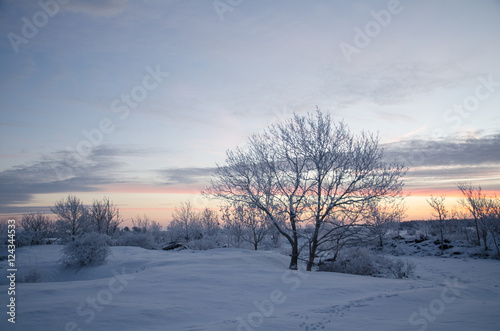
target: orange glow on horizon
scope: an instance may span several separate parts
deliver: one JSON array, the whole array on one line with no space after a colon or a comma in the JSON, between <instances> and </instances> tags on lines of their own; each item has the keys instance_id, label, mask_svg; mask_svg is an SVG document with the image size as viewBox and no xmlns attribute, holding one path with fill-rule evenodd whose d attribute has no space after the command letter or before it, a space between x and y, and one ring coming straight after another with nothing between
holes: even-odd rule
<instances>
[{"instance_id":1,"label":"orange glow on horizon","mask_svg":"<svg viewBox=\"0 0 500 331\"><path fill-rule=\"evenodd\" d=\"M29 203L14 206L19 208L26 207L26 211L21 210L15 213L1 213L0 218L13 218L20 219L24 213L40 210L50 214L49 207L59 200L64 198L69 194L77 195L85 205L91 205L93 200L108 197L120 211L121 216L126 220L125 225L133 218L146 215L152 220L156 221L163 225L167 225L172 220L172 214L177 206L184 202L190 202L195 211L201 211L206 208L218 211L219 201L207 199L200 194L200 189L194 185L182 188L175 186L161 186L142 184L133 185L123 184L115 184L102 187L98 192L78 192L42 194L36 194ZM431 218L432 210L426 201L432 196L446 196L445 203L450 211L455 207L459 206L458 201L462 196L456 188L445 189L419 188L411 189L407 187L404 193L409 195L404 199L407 207L405 221L412 220L427 220ZM483 190L484 194L489 197L500 196L500 192L492 190Z\"/></svg>"}]
</instances>

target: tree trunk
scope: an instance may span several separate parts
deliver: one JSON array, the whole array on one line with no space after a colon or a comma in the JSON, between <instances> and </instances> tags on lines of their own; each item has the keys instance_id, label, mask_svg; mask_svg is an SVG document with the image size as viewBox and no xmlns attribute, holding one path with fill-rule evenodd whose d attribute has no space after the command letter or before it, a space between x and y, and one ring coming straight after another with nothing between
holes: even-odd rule
<instances>
[{"instance_id":1,"label":"tree trunk","mask_svg":"<svg viewBox=\"0 0 500 331\"><path fill-rule=\"evenodd\" d=\"M296 240L292 246L292 252L291 259L289 267L289 269L294 270L298 270L298 255L299 257L298 248L298 242L297 244Z\"/></svg>"},{"instance_id":2,"label":"tree trunk","mask_svg":"<svg viewBox=\"0 0 500 331\"><path fill-rule=\"evenodd\" d=\"M321 222L317 216L316 220L315 229L311 240L312 246L310 243L309 252L309 257L307 265L307 271L311 271L313 264L314 266L314 261L316 256L316 252L318 247L318 241L319 231L321 224Z\"/></svg>"},{"instance_id":3,"label":"tree trunk","mask_svg":"<svg viewBox=\"0 0 500 331\"><path fill-rule=\"evenodd\" d=\"M293 233L291 234L293 235L291 243L292 247L292 254L289 269L294 270L298 270L298 259L299 255L298 244L298 237L296 228L295 219L294 215L290 215L290 221L292 228Z\"/></svg>"},{"instance_id":4,"label":"tree trunk","mask_svg":"<svg viewBox=\"0 0 500 331\"><path fill-rule=\"evenodd\" d=\"M487 238L488 233L485 229L485 231L483 231L483 235L484 249L486 251L488 251Z\"/></svg>"},{"instance_id":5,"label":"tree trunk","mask_svg":"<svg viewBox=\"0 0 500 331\"><path fill-rule=\"evenodd\" d=\"M309 255L309 257L307 265L307 271L311 271L314 264L315 256L316 256L317 244L317 239L313 240L312 245L310 248Z\"/></svg>"},{"instance_id":6,"label":"tree trunk","mask_svg":"<svg viewBox=\"0 0 500 331\"><path fill-rule=\"evenodd\" d=\"M479 247L481 245L480 242L481 242L480 238L480 234L479 230L477 217L475 217L475 224L477 236L478 243Z\"/></svg>"},{"instance_id":7,"label":"tree trunk","mask_svg":"<svg viewBox=\"0 0 500 331\"><path fill-rule=\"evenodd\" d=\"M441 245L441 255L444 255L444 243L443 226L442 221L439 222L440 228Z\"/></svg>"}]
</instances>

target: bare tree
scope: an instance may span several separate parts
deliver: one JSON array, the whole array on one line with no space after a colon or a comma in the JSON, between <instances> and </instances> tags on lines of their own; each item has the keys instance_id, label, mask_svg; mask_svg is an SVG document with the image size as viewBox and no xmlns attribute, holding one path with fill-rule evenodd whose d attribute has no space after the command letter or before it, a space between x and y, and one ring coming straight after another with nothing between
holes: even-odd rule
<instances>
[{"instance_id":1,"label":"bare tree","mask_svg":"<svg viewBox=\"0 0 500 331\"><path fill-rule=\"evenodd\" d=\"M75 196L68 195L68 197L57 202L50 210L59 217L59 222L58 222L60 229L66 234L70 236L72 241L74 241L76 237L84 233L88 227L88 215L86 207L83 204L80 199Z\"/></svg>"},{"instance_id":2,"label":"bare tree","mask_svg":"<svg viewBox=\"0 0 500 331\"><path fill-rule=\"evenodd\" d=\"M405 208L403 199L387 199L378 203L372 202L368 204L366 214L365 224L369 229L372 235L376 237L378 241L378 245L382 248L384 245L384 238L393 225L398 224L404 216L406 208Z\"/></svg>"},{"instance_id":3,"label":"bare tree","mask_svg":"<svg viewBox=\"0 0 500 331\"><path fill-rule=\"evenodd\" d=\"M496 214L496 199L487 197L482 191L481 186L475 187L470 184L463 183L456 185L464 197L458 202L467 209L472 217L473 217L476 229L478 245L481 245L481 238L483 241L484 249L488 251L488 235L491 231L491 227Z\"/></svg>"},{"instance_id":4,"label":"bare tree","mask_svg":"<svg viewBox=\"0 0 500 331\"><path fill-rule=\"evenodd\" d=\"M201 225L205 234L211 236L215 235L218 232L219 228L219 220L218 216L216 212L208 208L205 208L201 214L200 219Z\"/></svg>"},{"instance_id":5,"label":"bare tree","mask_svg":"<svg viewBox=\"0 0 500 331\"><path fill-rule=\"evenodd\" d=\"M89 211L90 220L93 225L95 230L99 233L106 234L110 236L114 234L118 227L123 221L119 215L119 209L114 206L112 202L110 202L109 198L105 197L101 200L94 200L92 205Z\"/></svg>"},{"instance_id":6,"label":"bare tree","mask_svg":"<svg viewBox=\"0 0 500 331\"><path fill-rule=\"evenodd\" d=\"M178 207L176 207L172 215L173 219L168 226L168 230L172 232L176 232L181 231L183 239L187 241L194 239L200 239L202 236L201 230L201 226L198 215L189 202L184 202Z\"/></svg>"},{"instance_id":7,"label":"bare tree","mask_svg":"<svg viewBox=\"0 0 500 331\"><path fill-rule=\"evenodd\" d=\"M329 116L317 110L316 114L309 114L303 117L297 115L285 123L272 125L262 134L251 136L247 150L228 151L225 166L218 166L211 182L211 186L204 191L206 195L228 201L240 203L262 210L277 229L290 243L292 252L289 269L297 269L302 224L313 224L313 232L309 239L310 245L307 270L311 270L320 241L320 232L329 215L338 209L401 194L403 185L401 178L406 171L403 165L397 163L387 164L382 161L383 154L378 145L378 137L363 132L358 136L353 135L343 122L334 123ZM278 214L285 214L288 219L285 226L277 223Z\"/></svg>"},{"instance_id":8,"label":"bare tree","mask_svg":"<svg viewBox=\"0 0 500 331\"><path fill-rule=\"evenodd\" d=\"M459 202L463 206L469 211L474 220L475 228L476 228L477 240L478 245L480 245L480 237L479 224L478 224L480 216L479 214L480 212L479 199L480 201L482 195L480 185L477 189L471 185L473 184L461 183L457 185L460 192L462 193L463 197Z\"/></svg>"},{"instance_id":9,"label":"bare tree","mask_svg":"<svg viewBox=\"0 0 500 331\"><path fill-rule=\"evenodd\" d=\"M500 238L500 199L497 197L491 199L491 203L490 224L490 229L495 246L497 251L497 255L500 256L500 251L499 242L498 242Z\"/></svg>"},{"instance_id":10,"label":"bare tree","mask_svg":"<svg viewBox=\"0 0 500 331\"><path fill-rule=\"evenodd\" d=\"M135 218L131 218L132 224L132 228L133 232L146 233L150 229L151 225L151 220L145 215L142 217L138 216Z\"/></svg>"},{"instance_id":11,"label":"bare tree","mask_svg":"<svg viewBox=\"0 0 500 331\"><path fill-rule=\"evenodd\" d=\"M132 226L132 231L138 233L146 233L149 226L149 223L150 221L148 217L144 215L144 217L137 216L136 218L131 218Z\"/></svg>"},{"instance_id":12,"label":"bare tree","mask_svg":"<svg viewBox=\"0 0 500 331\"><path fill-rule=\"evenodd\" d=\"M445 196L435 197L431 195L431 199L427 199L427 202L433 210L432 216L438 220L439 229L440 233L440 239L441 255L445 254L444 253L444 223L448 218L448 210L447 210L444 202Z\"/></svg>"},{"instance_id":13,"label":"bare tree","mask_svg":"<svg viewBox=\"0 0 500 331\"><path fill-rule=\"evenodd\" d=\"M30 213L22 216L21 225L23 229L27 232L30 239L30 245L37 245L41 243L42 239L46 238L53 229L53 224L48 216L38 212L39 213Z\"/></svg>"},{"instance_id":14,"label":"bare tree","mask_svg":"<svg viewBox=\"0 0 500 331\"><path fill-rule=\"evenodd\" d=\"M234 211L230 205L225 206L221 207L221 218L224 223L224 228L228 235L228 248L232 242L235 247L239 248L243 240L243 231L244 231L242 223L237 221L237 220L234 216Z\"/></svg>"},{"instance_id":15,"label":"bare tree","mask_svg":"<svg viewBox=\"0 0 500 331\"><path fill-rule=\"evenodd\" d=\"M245 241L253 245L254 250L258 250L258 246L263 240L269 229L270 222L267 215L257 208L251 208L241 204L234 204L222 209L226 212L223 215L229 230L232 235L236 237L237 247L242 240Z\"/></svg>"},{"instance_id":16,"label":"bare tree","mask_svg":"<svg viewBox=\"0 0 500 331\"><path fill-rule=\"evenodd\" d=\"M246 229L244 233L243 239L254 246L254 250L258 250L258 245L262 242L269 230L269 225L273 225L270 221L268 216L260 210L255 208L244 208L242 205L243 214L241 219Z\"/></svg>"}]
</instances>

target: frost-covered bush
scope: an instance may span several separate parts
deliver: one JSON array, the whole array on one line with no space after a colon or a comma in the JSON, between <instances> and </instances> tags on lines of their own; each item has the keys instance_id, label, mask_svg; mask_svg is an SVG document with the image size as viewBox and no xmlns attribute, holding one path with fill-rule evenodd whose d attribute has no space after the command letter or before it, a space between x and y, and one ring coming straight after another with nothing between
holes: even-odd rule
<instances>
[{"instance_id":1,"label":"frost-covered bush","mask_svg":"<svg viewBox=\"0 0 500 331\"><path fill-rule=\"evenodd\" d=\"M330 263L326 264L320 266L320 271L325 271L336 272L360 275L373 275L375 272L375 268L373 258L368 249L364 248L359 248L355 249L346 249L344 252L340 253L336 260Z\"/></svg>"},{"instance_id":2,"label":"frost-covered bush","mask_svg":"<svg viewBox=\"0 0 500 331\"><path fill-rule=\"evenodd\" d=\"M217 234L215 235L206 235L200 238L201 239L196 239L185 242L184 245L190 249L197 250L207 250L211 249L220 248L226 246L226 241L223 236Z\"/></svg>"},{"instance_id":3,"label":"frost-covered bush","mask_svg":"<svg viewBox=\"0 0 500 331\"><path fill-rule=\"evenodd\" d=\"M63 251L62 263L69 266L79 266L98 265L104 263L110 252L109 246L111 243L111 238L105 234L93 233L87 233L69 243L64 247Z\"/></svg>"},{"instance_id":4,"label":"frost-covered bush","mask_svg":"<svg viewBox=\"0 0 500 331\"><path fill-rule=\"evenodd\" d=\"M404 278L408 278L412 277L414 273L415 266L414 264L410 262L398 259L396 260L391 261L388 265L389 269L394 277L399 279Z\"/></svg>"},{"instance_id":5,"label":"frost-covered bush","mask_svg":"<svg viewBox=\"0 0 500 331\"><path fill-rule=\"evenodd\" d=\"M381 277L407 278L413 276L414 265L408 262L397 259L391 259L379 254L374 253L366 248L353 248L345 250L339 254L335 261L320 265L319 270L322 271L326 271L344 273L359 275L365 275Z\"/></svg>"},{"instance_id":6,"label":"frost-covered bush","mask_svg":"<svg viewBox=\"0 0 500 331\"><path fill-rule=\"evenodd\" d=\"M132 246L139 247L147 249L158 249L160 245L152 234L148 232L147 233L131 232L126 232L117 238L118 245L123 246Z\"/></svg>"},{"instance_id":7,"label":"frost-covered bush","mask_svg":"<svg viewBox=\"0 0 500 331\"><path fill-rule=\"evenodd\" d=\"M36 283L41 280L42 276L42 275L41 271L36 268L32 268L25 272L26 273L21 274L17 281L20 283Z\"/></svg>"}]
</instances>

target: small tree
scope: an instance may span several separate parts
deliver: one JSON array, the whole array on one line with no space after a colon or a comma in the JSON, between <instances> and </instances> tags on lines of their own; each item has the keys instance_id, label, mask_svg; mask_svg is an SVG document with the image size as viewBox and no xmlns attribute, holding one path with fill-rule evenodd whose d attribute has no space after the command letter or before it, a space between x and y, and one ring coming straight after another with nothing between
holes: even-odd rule
<instances>
[{"instance_id":1,"label":"small tree","mask_svg":"<svg viewBox=\"0 0 500 331\"><path fill-rule=\"evenodd\" d=\"M210 236L214 236L219 230L219 220L218 216L216 212L208 208L205 208L199 217L203 233L206 235Z\"/></svg>"},{"instance_id":2,"label":"small tree","mask_svg":"<svg viewBox=\"0 0 500 331\"><path fill-rule=\"evenodd\" d=\"M460 201L461 205L467 209L472 217L473 217L476 229L478 244L480 245L482 238L484 246L484 250L488 250L488 235L492 230L492 226L496 217L496 204L498 204L498 199L488 198L482 191L481 186L475 187L470 184L461 183L457 185L463 197Z\"/></svg>"},{"instance_id":3,"label":"small tree","mask_svg":"<svg viewBox=\"0 0 500 331\"><path fill-rule=\"evenodd\" d=\"M58 229L64 234L69 235L72 241L74 241L76 237L81 235L86 232L89 227L89 220L88 211L81 201L76 196L68 195L68 197L57 202L51 207L51 211L58 216L58 222L56 222Z\"/></svg>"},{"instance_id":4,"label":"small tree","mask_svg":"<svg viewBox=\"0 0 500 331\"><path fill-rule=\"evenodd\" d=\"M173 213L173 219L167 228L169 232L176 233L176 237L182 237L186 241L194 239L201 239L202 235L201 224L200 224L198 215L192 207L190 202L184 202L178 207L176 207Z\"/></svg>"},{"instance_id":5,"label":"small tree","mask_svg":"<svg viewBox=\"0 0 500 331\"><path fill-rule=\"evenodd\" d=\"M241 240L245 241L253 245L254 250L258 250L258 246L263 240L266 234L269 230L269 225L273 224L269 220L267 215L261 211L255 208L250 208L240 204L234 204L226 208L227 212L225 215L226 223L230 225L229 230L237 239L238 247Z\"/></svg>"},{"instance_id":6,"label":"small tree","mask_svg":"<svg viewBox=\"0 0 500 331\"><path fill-rule=\"evenodd\" d=\"M243 233L244 231L242 223L237 221L236 217L234 215L234 210L228 205L221 208L222 213L221 218L224 223L224 228L226 231L228 239L228 248L232 242L235 247L239 248L243 240Z\"/></svg>"},{"instance_id":7,"label":"small tree","mask_svg":"<svg viewBox=\"0 0 500 331\"><path fill-rule=\"evenodd\" d=\"M388 199L378 203L372 202L368 204L366 212L366 220L365 224L369 229L372 235L377 238L379 247L384 247L384 238L393 225L398 224L404 216L405 212L404 200L400 199Z\"/></svg>"},{"instance_id":8,"label":"small tree","mask_svg":"<svg viewBox=\"0 0 500 331\"><path fill-rule=\"evenodd\" d=\"M445 254L444 253L444 224L448 217L448 211L444 203L445 196L435 197L431 195L431 199L427 199L427 202L433 210L432 216L438 220L438 224L440 236L440 241L441 255Z\"/></svg>"},{"instance_id":9,"label":"small tree","mask_svg":"<svg viewBox=\"0 0 500 331\"><path fill-rule=\"evenodd\" d=\"M23 215L21 222L21 226L26 233L29 239L31 245L38 245L54 230L54 226L52 222L49 217L43 214L38 212L39 213L31 213Z\"/></svg>"},{"instance_id":10,"label":"small tree","mask_svg":"<svg viewBox=\"0 0 500 331\"><path fill-rule=\"evenodd\" d=\"M105 234L112 236L116 231L118 227L123 221L119 215L119 209L115 207L112 202L110 202L109 198L104 197L102 200L94 200L92 205L89 211L90 220L94 228L98 233Z\"/></svg>"},{"instance_id":11,"label":"small tree","mask_svg":"<svg viewBox=\"0 0 500 331\"><path fill-rule=\"evenodd\" d=\"M495 199L491 199L491 204L492 204L491 208L490 221L490 229L495 246L497 251L497 254L500 258L500 249L499 245L500 237L500 199L497 197L493 198Z\"/></svg>"}]
</instances>

